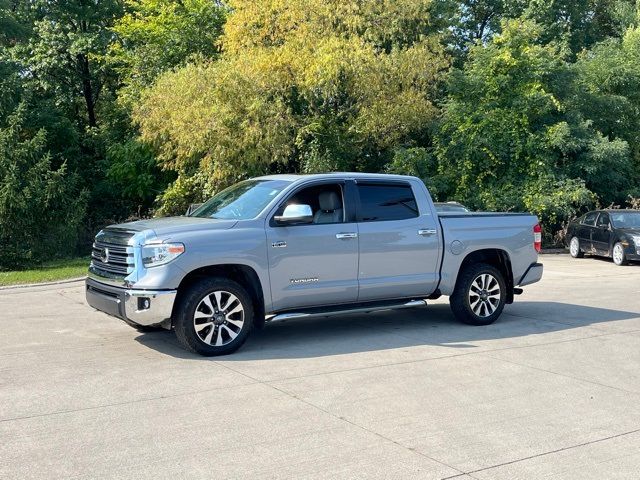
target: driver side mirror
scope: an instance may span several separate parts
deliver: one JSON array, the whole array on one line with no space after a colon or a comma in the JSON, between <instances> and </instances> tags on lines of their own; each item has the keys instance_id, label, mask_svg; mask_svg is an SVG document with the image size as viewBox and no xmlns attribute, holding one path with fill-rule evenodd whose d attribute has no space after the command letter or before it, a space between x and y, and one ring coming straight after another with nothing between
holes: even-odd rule
<instances>
[{"instance_id":1,"label":"driver side mirror","mask_svg":"<svg viewBox=\"0 0 640 480\"><path fill-rule=\"evenodd\" d=\"M291 204L286 206L281 216L274 216L275 221L282 224L311 223L313 222L313 213L311 208L309 205L301 204Z\"/></svg>"}]
</instances>

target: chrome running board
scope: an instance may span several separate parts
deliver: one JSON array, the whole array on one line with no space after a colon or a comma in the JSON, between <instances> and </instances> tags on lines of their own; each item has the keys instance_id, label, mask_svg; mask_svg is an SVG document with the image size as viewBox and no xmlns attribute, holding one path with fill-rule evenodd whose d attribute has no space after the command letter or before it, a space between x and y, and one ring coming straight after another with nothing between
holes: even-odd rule
<instances>
[{"instance_id":1,"label":"chrome running board","mask_svg":"<svg viewBox=\"0 0 640 480\"><path fill-rule=\"evenodd\" d=\"M369 313L379 311L413 308L426 305L427 301L423 299L419 300L411 300L400 303L378 302L367 304L342 305L337 307L329 307L322 309L315 308L298 311L286 312L279 313L271 316L267 315L265 320L270 323L275 322L296 319L302 319L317 318L335 316L357 313Z\"/></svg>"}]
</instances>

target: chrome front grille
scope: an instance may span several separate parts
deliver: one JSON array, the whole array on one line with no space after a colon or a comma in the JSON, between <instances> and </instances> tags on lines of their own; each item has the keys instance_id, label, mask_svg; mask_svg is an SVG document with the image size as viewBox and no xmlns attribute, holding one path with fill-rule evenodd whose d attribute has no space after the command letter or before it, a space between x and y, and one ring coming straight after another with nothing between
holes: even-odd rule
<instances>
[{"instance_id":1,"label":"chrome front grille","mask_svg":"<svg viewBox=\"0 0 640 480\"><path fill-rule=\"evenodd\" d=\"M96 238L92 248L91 259L91 265L97 273L105 273L109 276L117 275L120 276L125 276L133 272L135 265L133 248L128 246L127 244L132 235L130 232L116 232L102 231Z\"/></svg>"}]
</instances>

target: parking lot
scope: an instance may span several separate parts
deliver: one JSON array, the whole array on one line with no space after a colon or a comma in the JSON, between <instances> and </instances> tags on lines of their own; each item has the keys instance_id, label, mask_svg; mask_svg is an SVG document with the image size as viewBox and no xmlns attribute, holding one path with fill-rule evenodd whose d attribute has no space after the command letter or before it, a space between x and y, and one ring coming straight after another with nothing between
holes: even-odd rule
<instances>
[{"instance_id":1,"label":"parking lot","mask_svg":"<svg viewBox=\"0 0 640 480\"><path fill-rule=\"evenodd\" d=\"M83 283L1 290L0 298L0 478L253 478L590 479L636 479L640 477L640 266L615 267L610 261L591 259L574 260L565 255L546 255L544 281L527 288L494 326L472 327L456 323L444 298L416 310L274 324L254 334L236 355L211 359L198 357L179 349L171 331L140 333L118 320L90 309L84 302Z\"/></svg>"}]
</instances>

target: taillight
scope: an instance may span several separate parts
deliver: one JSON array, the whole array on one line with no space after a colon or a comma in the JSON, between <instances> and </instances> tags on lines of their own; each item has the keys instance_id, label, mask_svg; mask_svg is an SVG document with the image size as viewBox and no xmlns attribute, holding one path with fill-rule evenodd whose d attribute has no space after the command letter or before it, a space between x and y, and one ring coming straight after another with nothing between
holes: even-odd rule
<instances>
[{"instance_id":1,"label":"taillight","mask_svg":"<svg viewBox=\"0 0 640 480\"><path fill-rule=\"evenodd\" d=\"M541 252L542 236L542 228L540 224L536 224L533 228L534 240L534 247L537 252Z\"/></svg>"}]
</instances>

